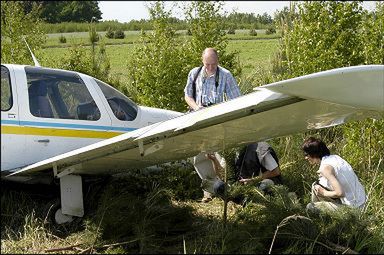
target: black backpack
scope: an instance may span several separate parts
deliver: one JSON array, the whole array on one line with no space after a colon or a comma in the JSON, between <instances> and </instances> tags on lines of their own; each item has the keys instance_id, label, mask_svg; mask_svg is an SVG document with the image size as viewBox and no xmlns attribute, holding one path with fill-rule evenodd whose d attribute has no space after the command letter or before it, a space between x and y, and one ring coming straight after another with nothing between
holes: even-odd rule
<instances>
[{"instance_id":1,"label":"black backpack","mask_svg":"<svg viewBox=\"0 0 384 255\"><path fill-rule=\"evenodd\" d=\"M235 162L236 176L238 180L244 178L251 178L259 175L260 171L262 172L268 171L260 162L256 150L259 143L253 143L244 147L240 152L238 157L237 157ZM279 161L276 153L271 146L268 150L276 161L279 166ZM281 175L269 179L273 180L275 184L282 184L282 180Z\"/></svg>"}]
</instances>

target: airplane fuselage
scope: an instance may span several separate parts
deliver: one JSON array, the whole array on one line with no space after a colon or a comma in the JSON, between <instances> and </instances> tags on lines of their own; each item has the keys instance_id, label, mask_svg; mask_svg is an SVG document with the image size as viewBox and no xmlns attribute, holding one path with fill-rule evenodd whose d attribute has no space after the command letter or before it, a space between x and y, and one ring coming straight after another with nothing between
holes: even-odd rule
<instances>
[{"instance_id":1,"label":"airplane fuselage","mask_svg":"<svg viewBox=\"0 0 384 255\"><path fill-rule=\"evenodd\" d=\"M107 84L90 76L75 72L55 69L9 64L2 64L1 69L1 168L2 176L39 161L124 133L132 131L145 126L181 115L183 113L146 107L137 105L131 100L120 92Z\"/></svg>"}]
</instances>

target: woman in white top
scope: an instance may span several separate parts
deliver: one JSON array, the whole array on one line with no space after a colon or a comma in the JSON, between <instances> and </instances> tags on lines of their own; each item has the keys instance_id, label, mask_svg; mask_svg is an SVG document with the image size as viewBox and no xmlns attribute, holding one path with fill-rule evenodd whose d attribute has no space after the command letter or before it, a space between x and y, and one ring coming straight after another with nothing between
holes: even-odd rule
<instances>
[{"instance_id":1,"label":"woman in white top","mask_svg":"<svg viewBox=\"0 0 384 255\"><path fill-rule=\"evenodd\" d=\"M310 164L319 164L320 166L317 172L319 176L319 180L312 184L312 202L307 205L307 209L314 211L318 209L324 209L335 210L341 205L345 205L360 208L364 207L366 200L365 190L349 163L337 155L331 155L329 150L323 141L313 137L310 137L304 141L302 148L306 158Z\"/></svg>"}]
</instances>

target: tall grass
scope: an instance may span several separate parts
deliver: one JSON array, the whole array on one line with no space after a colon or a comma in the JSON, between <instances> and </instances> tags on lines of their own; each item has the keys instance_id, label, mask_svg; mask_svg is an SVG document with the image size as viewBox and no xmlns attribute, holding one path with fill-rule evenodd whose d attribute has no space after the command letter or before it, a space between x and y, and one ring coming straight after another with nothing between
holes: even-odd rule
<instances>
[{"instance_id":1,"label":"tall grass","mask_svg":"<svg viewBox=\"0 0 384 255\"><path fill-rule=\"evenodd\" d=\"M231 185L230 194L246 194L246 204L240 205L229 201L227 222L223 225L223 200L216 198L210 203L204 204L197 202L201 195L200 180L191 165L184 167L172 166L160 171L134 171L113 178L103 186L95 185L96 189L88 193L86 201L86 217L79 223L60 227L44 224L45 213L35 210L44 207L50 199L44 198L37 199L21 191L2 191L2 209L2 253L48 253L52 251L63 253L184 253L184 249L189 253L268 253L271 249L272 253L330 253L343 252L348 248L354 251L364 253L383 253L383 234L382 211L376 211L380 206L380 198L382 191L376 190L371 194L371 203L362 214L350 207L332 214L309 215L305 210L309 190L296 187L296 183L302 184L311 182L300 175L288 176L299 165L287 164L283 162L282 171L288 185L274 187L272 196L263 194L253 187ZM296 189L298 191L294 197L288 192ZM7 214L16 216L11 220L7 220ZM376 183L383 186L383 178ZM278 144L281 140L277 139L271 142ZM292 137L293 140L302 138Z\"/></svg>"}]
</instances>

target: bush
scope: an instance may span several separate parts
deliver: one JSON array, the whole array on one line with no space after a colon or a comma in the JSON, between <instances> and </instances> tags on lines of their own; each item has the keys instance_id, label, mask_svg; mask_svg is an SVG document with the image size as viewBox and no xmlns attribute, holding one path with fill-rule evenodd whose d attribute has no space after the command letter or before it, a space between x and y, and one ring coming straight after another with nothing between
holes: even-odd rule
<instances>
[{"instance_id":1,"label":"bush","mask_svg":"<svg viewBox=\"0 0 384 255\"><path fill-rule=\"evenodd\" d=\"M89 39L92 44L99 41L100 37L99 35L94 28L91 28L89 32Z\"/></svg>"},{"instance_id":2,"label":"bush","mask_svg":"<svg viewBox=\"0 0 384 255\"><path fill-rule=\"evenodd\" d=\"M119 29L115 31L114 36L115 39L124 39L125 37L125 35L123 31Z\"/></svg>"},{"instance_id":3,"label":"bush","mask_svg":"<svg viewBox=\"0 0 384 255\"><path fill-rule=\"evenodd\" d=\"M46 35L42 32L41 23L35 20L35 11L31 12L28 14L24 14L23 7L21 2L13 1L5 1L1 3L1 59L2 63L27 64L33 64L30 53L25 44L23 38L27 40L30 48L37 52L46 41Z\"/></svg>"},{"instance_id":4,"label":"bush","mask_svg":"<svg viewBox=\"0 0 384 255\"><path fill-rule=\"evenodd\" d=\"M272 34L276 33L276 29L273 27L269 27L268 29L267 27L265 34L268 34L266 35L271 34Z\"/></svg>"},{"instance_id":5,"label":"bush","mask_svg":"<svg viewBox=\"0 0 384 255\"><path fill-rule=\"evenodd\" d=\"M169 22L170 11L165 10L163 3L156 2L151 8L151 20L153 24L153 31L147 35L141 37L132 54L133 58L128 62L128 68L130 71L131 86L136 88L138 103L143 105L171 110L182 111L186 111L186 104L184 98L183 86L179 84L185 84L189 71L195 67L201 65L201 55L203 50L207 47L212 47L216 48L220 55L220 64L232 72L235 77L241 73L241 66L237 63L236 52L227 54L225 48L227 44L226 32L222 28L225 24L217 14L220 13L220 5L215 2L193 2L185 8L186 23L190 24L189 30L193 35L181 43L177 37L174 26ZM199 13L199 19L194 18L194 13Z\"/></svg>"},{"instance_id":6,"label":"bush","mask_svg":"<svg viewBox=\"0 0 384 255\"><path fill-rule=\"evenodd\" d=\"M59 43L66 43L67 41L65 36L63 35L62 34L59 38Z\"/></svg>"},{"instance_id":7,"label":"bush","mask_svg":"<svg viewBox=\"0 0 384 255\"><path fill-rule=\"evenodd\" d=\"M105 37L110 39L114 38L115 34L109 26L106 32Z\"/></svg>"},{"instance_id":8,"label":"bush","mask_svg":"<svg viewBox=\"0 0 384 255\"><path fill-rule=\"evenodd\" d=\"M227 33L230 34L235 34L235 30L232 26L231 29L230 27Z\"/></svg>"},{"instance_id":9,"label":"bush","mask_svg":"<svg viewBox=\"0 0 384 255\"><path fill-rule=\"evenodd\" d=\"M249 31L249 35L252 36L257 36L257 33L255 29L252 29Z\"/></svg>"}]
</instances>

